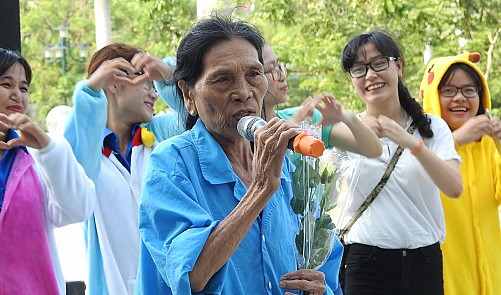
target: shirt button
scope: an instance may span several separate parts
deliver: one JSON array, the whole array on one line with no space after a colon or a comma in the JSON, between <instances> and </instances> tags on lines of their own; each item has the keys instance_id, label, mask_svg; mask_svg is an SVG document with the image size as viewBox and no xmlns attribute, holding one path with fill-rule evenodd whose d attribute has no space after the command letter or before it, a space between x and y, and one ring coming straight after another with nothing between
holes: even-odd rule
<instances>
[{"instance_id":1,"label":"shirt button","mask_svg":"<svg viewBox=\"0 0 501 295\"><path fill-rule=\"evenodd\" d=\"M265 243L265 235L262 235L262 242Z\"/></svg>"},{"instance_id":2,"label":"shirt button","mask_svg":"<svg viewBox=\"0 0 501 295\"><path fill-rule=\"evenodd\" d=\"M402 253L404 257L405 257L407 253L406 254L406 250L402 250L404 251Z\"/></svg>"},{"instance_id":3,"label":"shirt button","mask_svg":"<svg viewBox=\"0 0 501 295\"><path fill-rule=\"evenodd\" d=\"M272 283L270 282L268 282L268 287L271 291L272 287Z\"/></svg>"}]
</instances>

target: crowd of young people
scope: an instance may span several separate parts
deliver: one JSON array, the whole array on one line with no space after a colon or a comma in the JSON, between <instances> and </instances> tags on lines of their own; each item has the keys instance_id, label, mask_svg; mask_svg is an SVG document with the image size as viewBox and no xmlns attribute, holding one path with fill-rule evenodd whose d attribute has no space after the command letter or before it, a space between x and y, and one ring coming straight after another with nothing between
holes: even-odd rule
<instances>
[{"instance_id":1,"label":"crowd of young people","mask_svg":"<svg viewBox=\"0 0 501 295\"><path fill-rule=\"evenodd\" d=\"M0 294L64 294L64 284L53 234L53 228L83 221L89 270L88 294L291 294L298 291L316 294L497 294L501 289L499 281L501 240L498 210L501 200L500 119L490 115L491 103L487 81L477 65L479 54L466 54L432 59L426 69L419 94L423 108L404 85L404 57L394 38L379 29L350 38L341 54L342 65L365 108L357 114L344 109L331 93L321 93L298 108L277 111L275 106L287 100L286 69L254 25L222 16L213 16L196 22L180 43L175 59L161 59L129 44L112 43L95 52L87 66L87 78L76 84L72 109L62 138L48 135L26 115L32 73L28 62L17 52L0 48L0 172L0 261ZM290 202L293 195L292 174L295 168L286 153L288 142L302 131L296 123L306 120L323 123L322 138L326 145L347 151L350 158L366 158L347 213L353 222L343 236L343 246L337 238L329 260L318 270L297 270ZM253 144L237 133L238 119L249 115L262 117L268 122L256 132ZM174 111L154 116L154 104L160 95Z\"/></svg>"}]
</instances>

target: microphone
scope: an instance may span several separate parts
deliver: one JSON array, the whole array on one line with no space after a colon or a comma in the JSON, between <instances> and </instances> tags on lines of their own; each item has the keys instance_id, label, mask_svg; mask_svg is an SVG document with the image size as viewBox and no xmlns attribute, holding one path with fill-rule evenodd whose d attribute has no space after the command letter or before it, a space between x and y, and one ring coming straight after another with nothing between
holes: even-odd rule
<instances>
[{"instance_id":1,"label":"microphone","mask_svg":"<svg viewBox=\"0 0 501 295\"><path fill-rule=\"evenodd\" d=\"M299 154L306 156L310 156L316 158L320 157L325 149L325 145L322 141L304 133L302 133L290 139L288 144L288 148ZM246 139L250 141L254 141L254 134L256 130L264 126L267 122L260 117L252 116L244 116L238 121L237 125L237 129L238 133Z\"/></svg>"}]
</instances>

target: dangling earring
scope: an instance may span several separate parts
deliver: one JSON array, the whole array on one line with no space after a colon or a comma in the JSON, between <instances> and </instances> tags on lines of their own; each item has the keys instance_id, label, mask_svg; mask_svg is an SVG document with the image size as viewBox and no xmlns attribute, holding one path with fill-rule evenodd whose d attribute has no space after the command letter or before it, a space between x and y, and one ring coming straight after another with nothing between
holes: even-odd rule
<instances>
[{"instance_id":1,"label":"dangling earring","mask_svg":"<svg viewBox=\"0 0 501 295\"><path fill-rule=\"evenodd\" d=\"M191 116L196 116L197 114L196 106L194 102L191 98L191 90L188 90L188 95L189 99L187 105L188 111ZM190 106L193 106L193 108L188 107Z\"/></svg>"}]
</instances>

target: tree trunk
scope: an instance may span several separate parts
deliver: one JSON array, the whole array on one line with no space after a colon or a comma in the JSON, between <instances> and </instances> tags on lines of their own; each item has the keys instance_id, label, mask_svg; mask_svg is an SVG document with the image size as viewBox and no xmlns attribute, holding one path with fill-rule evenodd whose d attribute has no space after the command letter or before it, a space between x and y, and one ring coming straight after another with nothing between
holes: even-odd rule
<instances>
[{"instance_id":1,"label":"tree trunk","mask_svg":"<svg viewBox=\"0 0 501 295\"><path fill-rule=\"evenodd\" d=\"M96 33L96 49L98 50L103 47L111 43L111 13L110 0L94 0L95 23Z\"/></svg>"},{"instance_id":2,"label":"tree trunk","mask_svg":"<svg viewBox=\"0 0 501 295\"><path fill-rule=\"evenodd\" d=\"M489 40L489 48L487 52L487 65L484 76L485 76L486 80L488 80L488 78L492 65L492 60L493 50L498 40L500 30L498 29L497 29L493 37L489 32L488 38Z\"/></svg>"}]
</instances>

